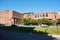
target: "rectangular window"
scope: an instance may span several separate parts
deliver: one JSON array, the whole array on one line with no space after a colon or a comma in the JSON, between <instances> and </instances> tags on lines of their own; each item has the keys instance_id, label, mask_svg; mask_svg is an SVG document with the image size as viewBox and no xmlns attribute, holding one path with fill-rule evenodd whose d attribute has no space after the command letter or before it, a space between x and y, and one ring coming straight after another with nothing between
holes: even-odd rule
<instances>
[{"instance_id":1,"label":"rectangular window","mask_svg":"<svg viewBox=\"0 0 60 40\"><path fill-rule=\"evenodd\" d=\"M35 14L35 17L38 18L40 16L37 14Z\"/></svg>"},{"instance_id":2,"label":"rectangular window","mask_svg":"<svg viewBox=\"0 0 60 40\"><path fill-rule=\"evenodd\" d=\"M46 17L48 17L48 13L46 13Z\"/></svg>"},{"instance_id":3,"label":"rectangular window","mask_svg":"<svg viewBox=\"0 0 60 40\"><path fill-rule=\"evenodd\" d=\"M36 15L39 17L39 14Z\"/></svg>"},{"instance_id":4,"label":"rectangular window","mask_svg":"<svg viewBox=\"0 0 60 40\"><path fill-rule=\"evenodd\" d=\"M35 13L35 18L37 18L37 15Z\"/></svg>"},{"instance_id":5,"label":"rectangular window","mask_svg":"<svg viewBox=\"0 0 60 40\"><path fill-rule=\"evenodd\" d=\"M41 12L40 17L43 17L43 14Z\"/></svg>"},{"instance_id":6,"label":"rectangular window","mask_svg":"<svg viewBox=\"0 0 60 40\"><path fill-rule=\"evenodd\" d=\"M44 13L43 16L44 17L45 17Z\"/></svg>"}]
</instances>

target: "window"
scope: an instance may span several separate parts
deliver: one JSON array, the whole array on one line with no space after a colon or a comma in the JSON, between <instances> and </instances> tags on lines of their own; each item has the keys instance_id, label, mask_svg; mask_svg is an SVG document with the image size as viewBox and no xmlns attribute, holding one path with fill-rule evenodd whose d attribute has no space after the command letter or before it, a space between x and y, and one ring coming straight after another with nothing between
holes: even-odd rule
<instances>
[{"instance_id":1,"label":"window","mask_svg":"<svg viewBox=\"0 0 60 40\"><path fill-rule=\"evenodd\" d=\"M38 15L41 17L41 14Z\"/></svg>"},{"instance_id":2,"label":"window","mask_svg":"<svg viewBox=\"0 0 60 40\"><path fill-rule=\"evenodd\" d=\"M48 17L48 13L46 13L46 17Z\"/></svg>"},{"instance_id":3,"label":"window","mask_svg":"<svg viewBox=\"0 0 60 40\"><path fill-rule=\"evenodd\" d=\"M42 14L41 12L40 17L43 17L43 13Z\"/></svg>"},{"instance_id":4,"label":"window","mask_svg":"<svg viewBox=\"0 0 60 40\"><path fill-rule=\"evenodd\" d=\"M39 14L35 14L35 17L38 18L39 16Z\"/></svg>"},{"instance_id":5,"label":"window","mask_svg":"<svg viewBox=\"0 0 60 40\"><path fill-rule=\"evenodd\" d=\"M39 17L39 14L37 14L37 17Z\"/></svg>"},{"instance_id":6,"label":"window","mask_svg":"<svg viewBox=\"0 0 60 40\"><path fill-rule=\"evenodd\" d=\"M45 17L44 13L43 16L44 17Z\"/></svg>"},{"instance_id":7,"label":"window","mask_svg":"<svg viewBox=\"0 0 60 40\"><path fill-rule=\"evenodd\" d=\"M37 18L37 15L35 13L35 18Z\"/></svg>"}]
</instances>

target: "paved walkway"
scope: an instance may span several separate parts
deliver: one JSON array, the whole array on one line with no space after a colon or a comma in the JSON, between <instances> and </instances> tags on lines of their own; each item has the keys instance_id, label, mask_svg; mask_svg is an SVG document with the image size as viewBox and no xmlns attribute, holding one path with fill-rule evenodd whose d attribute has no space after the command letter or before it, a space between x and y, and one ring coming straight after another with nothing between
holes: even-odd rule
<instances>
[{"instance_id":1,"label":"paved walkway","mask_svg":"<svg viewBox=\"0 0 60 40\"><path fill-rule=\"evenodd\" d=\"M60 40L60 35L53 35L49 34L49 36L51 36L57 39L58 40Z\"/></svg>"},{"instance_id":2,"label":"paved walkway","mask_svg":"<svg viewBox=\"0 0 60 40\"><path fill-rule=\"evenodd\" d=\"M56 37L60 38L60 35L55 35L47 34L50 36Z\"/></svg>"}]
</instances>

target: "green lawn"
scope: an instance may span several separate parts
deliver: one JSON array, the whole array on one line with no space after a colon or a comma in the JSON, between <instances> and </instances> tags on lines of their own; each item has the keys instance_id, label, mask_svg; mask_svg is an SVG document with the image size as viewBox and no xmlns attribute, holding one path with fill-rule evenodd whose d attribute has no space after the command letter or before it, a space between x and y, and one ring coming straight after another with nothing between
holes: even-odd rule
<instances>
[{"instance_id":1,"label":"green lawn","mask_svg":"<svg viewBox=\"0 0 60 40\"><path fill-rule=\"evenodd\" d=\"M57 33L57 28L55 27L46 28L42 27L33 27L35 28L31 27L30 28L28 27L16 27L10 26L12 27L0 27L0 30L8 30L21 32L29 32L40 33L44 33L55 34L53 35L57 34L60 35L60 27L58 27L58 31Z\"/></svg>"},{"instance_id":2,"label":"green lawn","mask_svg":"<svg viewBox=\"0 0 60 40\"><path fill-rule=\"evenodd\" d=\"M41 27L36 27L34 30L38 31L37 32L41 31L46 32L50 34L56 34L60 35L60 27L58 27L58 32L56 27L47 28Z\"/></svg>"}]
</instances>

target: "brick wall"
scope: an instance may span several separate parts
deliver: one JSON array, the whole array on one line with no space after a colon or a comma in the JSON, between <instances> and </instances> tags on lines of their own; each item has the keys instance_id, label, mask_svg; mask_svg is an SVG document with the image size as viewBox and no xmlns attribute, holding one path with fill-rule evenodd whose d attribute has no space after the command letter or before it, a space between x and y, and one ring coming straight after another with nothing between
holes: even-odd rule
<instances>
[{"instance_id":1,"label":"brick wall","mask_svg":"<svg viewBox=\"0 0 60 40\"><path fill-rule=\"evenodd\" d=\"M15 17L19 19L16 19L16 24L20 24L22 22L20 21L23 16L23 14L21 14L18 12L11 10L7 10L0 12L0 24L14 24L14 19L13 18Z\"/></svg>"}]
</instances>

